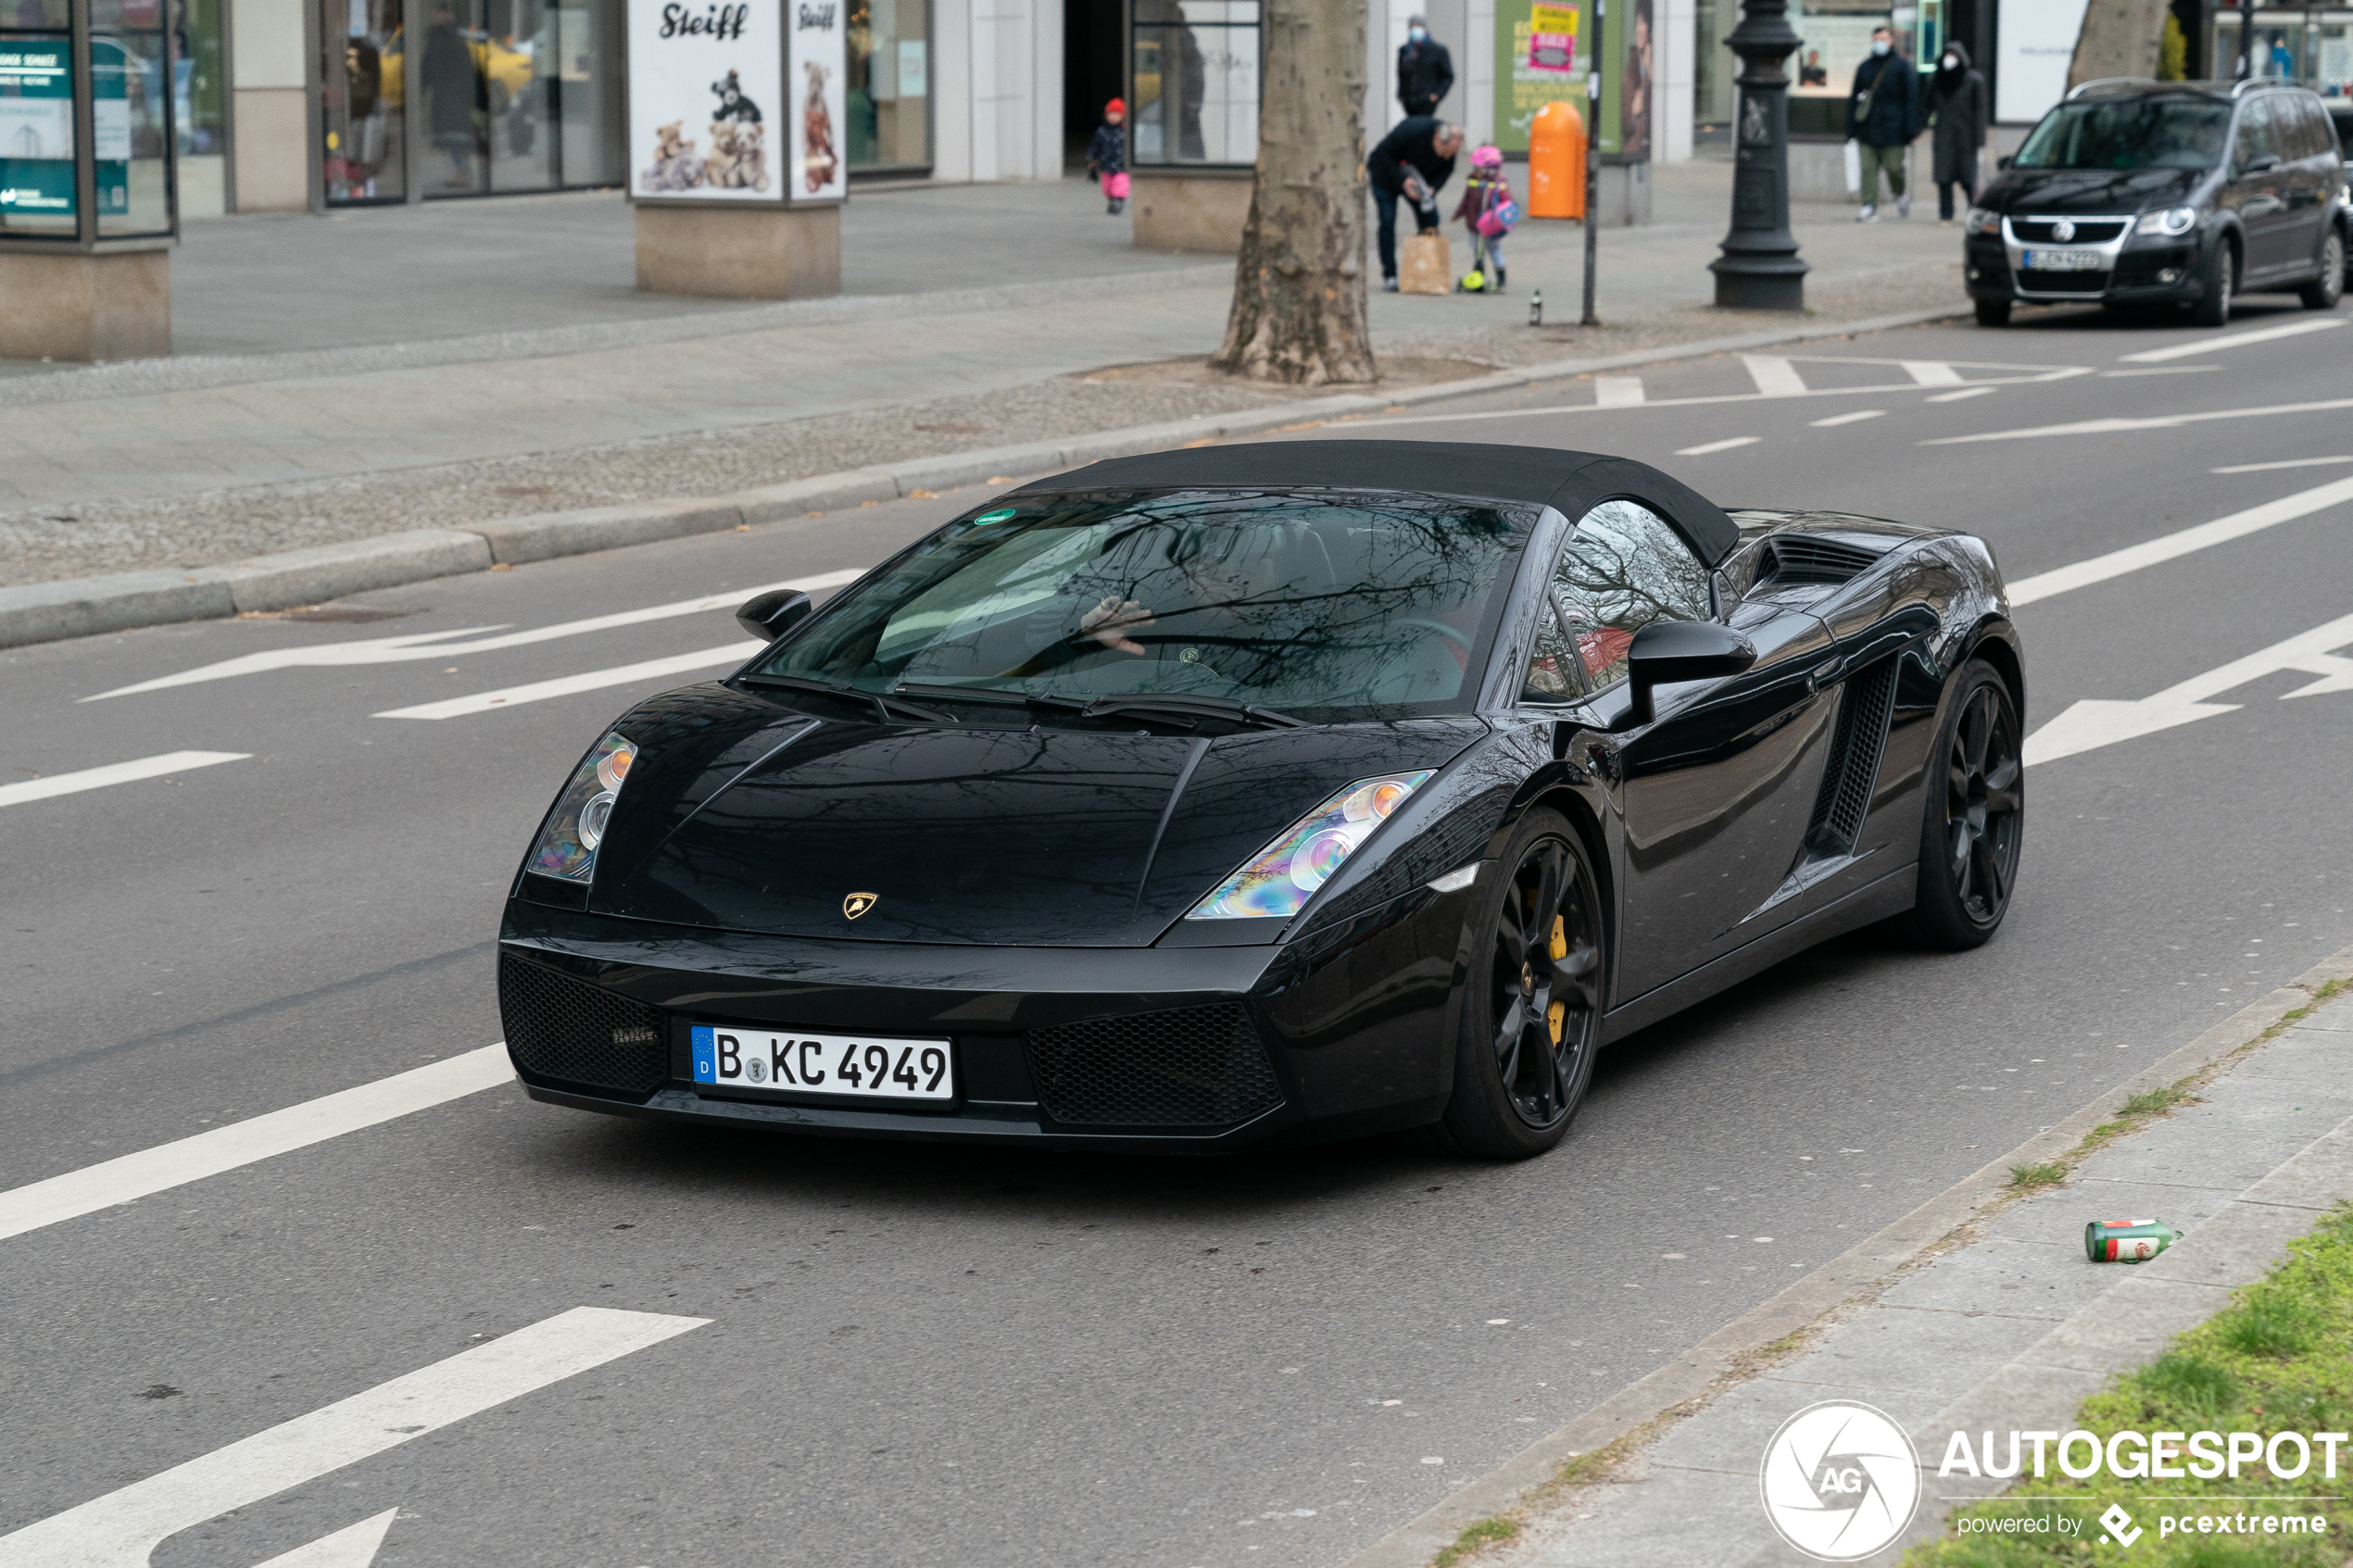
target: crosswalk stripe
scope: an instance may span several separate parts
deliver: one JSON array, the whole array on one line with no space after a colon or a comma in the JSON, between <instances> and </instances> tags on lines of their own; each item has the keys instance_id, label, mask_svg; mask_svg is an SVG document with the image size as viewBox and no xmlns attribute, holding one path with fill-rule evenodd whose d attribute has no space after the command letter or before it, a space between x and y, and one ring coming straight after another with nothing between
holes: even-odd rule
<instances>
[{"instance_id":1,"label":"crosswalk stripe","mask_svg":"<svg viewBox=\"0 0 2353 1568\"><path fill-rule=\"evenodd\" d=\"M1945 362L1902 360L1902 367L1918 384L1925 386L1950 386L1961 384L1963 379L1954 366Z\"/></svg>"},{"instance_id":2,"label":"crosswalk stripe","mask_svg":"<svg viewBox=\"0 0 2353 1568\"><path fill-rule=\"evenodd\" d=\"M1598 376L1595 381L1595 406L1605 408L1641 406L1645 400L1645 390L1642 378L1633 376Z\"/></svg>"},{"instance_id":3,"label":"crosswalk stripe","mask_svg":"<svg viewBox=\"0 0 2353 1568\"><path fill-rule=\"evenodd\" d=\"M719 665L742 662L767 645L755 641L737 641L713 648L380 712L371 716L389 719L442 720L705 669Z\"/></svg>"},{"instance_id":4,"label":"crosswalk stripe","mask_svg":"<svg viewBox=\"0 0 2353 1568\"><path fill-rule=\"evenodd\" d=\"M249 759L251 754L185 750L139 759L0 785L0 807L132 782L237 760Z\"/></svg>"},{"instance_id":5,"label":"crosswalk stripe","mask_svg":"<svg viewBox=\"0 0 2353 1568\"><path fill-rule=\"evenodd\" d=\"M1770 396L1798 396L1806 395L1808 389L1788 358L1777 356L1742 355L1742 358L1759 393Z\"/></svg>"},{"instance_id":6,"label":"crosswalk stripe","mask_svg":"<svg viewBox=\"0 0 2353 1568\"><path fill-rule=\"evenodd\" d=\"M2271 327L2216 337L2203 337L2157 349L2146 350L2120 357L2120 363L2158 363L2226 348L2271 341L2345 325L2345 317L2326 316L2306 319Z\"/></svg>"},{"instance_id":7,"label":"crosswalk stripe","mask_svg":"<svg viewBox=\"0 0 2353 1568\"><path fill-rule=\"evenodd\" d=\"M0 1537L0 1568L128 1568L147 1563L152 1550L173 1535L401 1446L420 1436L705 1325L708 1318L578 1306L274 1426Z\"/></svg>"}]
</instances>

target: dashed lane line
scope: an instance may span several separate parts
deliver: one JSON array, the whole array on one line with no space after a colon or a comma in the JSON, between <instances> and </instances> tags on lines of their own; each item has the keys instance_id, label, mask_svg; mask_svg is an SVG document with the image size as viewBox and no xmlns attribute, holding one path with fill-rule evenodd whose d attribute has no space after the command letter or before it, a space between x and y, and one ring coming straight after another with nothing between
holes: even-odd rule
<instances>
[{"instance_id":1,"label":"dashed lane line","mask_svg":"<svg viewBox=\"0 0 2353 1568\"><path fill-rule=\"evenodd\" d=\"M2215 337L2206 337L2155 349L2145 350L2119 357L2121 363L2153 364L2199 355L2221 349L2262 343L2343 326L2346 319L2337 315L2303 319L2280 325Z\"/></svg>"},{"instance_id":2,"label":"dashed lane line","mask_svg":"<svg viewBox=\"0 0 2353 1568\"><path fill-rule=\"evenodd\" d=\"M2012 606L2021 606L2149 567L2310 515L2353 499L2353 479L2344 479L2112 552L2009 583L2008 596Z\"/></svg>"},{"instance_id":3,"label":"dashed lane line","mask_svg":"<svg viewBox=\"0 0 2353 1568\"><path fill-rule=\"evenodd\" d=\"M1850 386L1807 388L1799 394L1727 393L1667 398L1648 397L1639 404L1584 403L1475 410L1450 414L1403 413L1354 421L1351 430L1497 420L1596 413L1631 408L1656 409L1772 400L1784 402L1796 395L1818 398L1914 393L1922 390L1916 382L1906 382ZM1933 395L1927 401L1951 401L1989 392L2000 386L2044 384L2096 374L2093 367L2057 367L2026 374L1976 379L1962 392ZM1833 362L1877 364L1882 361L1846 359Z\"/></svg>"},{"instance_id":4,"label":"dashed lane line","mask_svg":"<svg viewBox=\"0 0 2353 1568\"><path fill-rule=\"evenodd\" d=\"M1758 443L1762 438L1753 435L1729 438L1678 450L1676 455L1690 457L1710 455Z\"/></svg>"},{"instance_id":5,"label":"dashed lane line","mask_svg":"<svg viewBox=\"0 0 2353 1568\"><path fill-rule=\"evenodd\" d=\"M495 627L475 627L374 639L283 647L243 656L112 690L80 700L94 701L187 684L301 667L331 667L415 661L497 650L687 615L731 609L763 591L789 589L812 593L846 584L862 575L866 568L856 568L820 573L773 583L752 585L698 597L517 632L504 632ZM477 632L495 632L500 634L454 641Z\"/></svg>"},{"instance_id":6,"label":"dashed lane line","mask_svg":"<svg viewBox=\"0 0 2353 1568\"><path fill-rule=\"evenodd\" d=\"M0 808L12 805L153 778L247 759L253 754L184 750L138 759L0 785Z\"/></svg>"},{"instance_id":7,"label":"dashed lane line","mask_svg":"<svg viewBox=\"0 0 2353 1568\"><path fill-rule=\"evenodd\" d=\"M2353 463L2353 456L2328 456L2251 463L2214 468L2209 472L2220 475L2228 475L2321 466L2331 466Z\"/></svg>"},{"instance_id":8,"label":"dashed lane line","mask_svg":"<svg viewBox=\"0 0 2353 1568\"><path fill-rule=\"evenodd\" d=\"M1885 410L1865 408L1810 421L1812 428L1831 428L1883 417Z\"/></svg>"},{"instance_id":9,"label":"dashed lane line","mask_svg":"<svg viewBox=\"0 0 2353 1568\"><path fill-rule=\"evenodd\" d=\"M146 1568L152 1550L178 1533L312 1481L486 1411L705 1325L711 1319L580 1306L374 1386L1 1537L0 1568ZM361 1523L389 1525L386 1514Z\"/></svg>"},{"instance_id":10,"label":"dashed lane line","mask_svg":"<svg viewBox=\"0 0 2353 1568\"><path fill-rule=\"evenodd\" d=\"M1990 395L1996 389L1993 386L1981 384L1969 386L1962 390L1944 393L1928 397L1925 401L1937 404L1952 403Z\"/></svg>"},{"instance_id":11,"label":"dashed lane line","mask_svg":"<svg viewBox=\"0 0 2353 1568\"><path fill-rule=\"evenodd\" d=\"M374 713L376 719L444 720L724 665L743 662L767 645L755 641L736 641L717 647Z\"/></svg>"},{"instance_id":12,"label":"dashed lane line","mask_svg":"<svg viewBox=\"0 0 2353 1568\"><path fill-rule=\"evenodd\" d=\"M502 1042L351 1088L0 1193L0 1240L129 1202L453 1100L512 1080L512 1068Z\"/></svg>"}]
</instances>

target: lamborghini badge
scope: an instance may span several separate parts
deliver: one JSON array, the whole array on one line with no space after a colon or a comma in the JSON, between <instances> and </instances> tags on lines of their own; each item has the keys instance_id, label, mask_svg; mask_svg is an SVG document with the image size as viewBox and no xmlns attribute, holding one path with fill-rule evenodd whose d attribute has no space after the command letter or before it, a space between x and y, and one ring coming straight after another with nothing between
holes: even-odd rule
<instances>
[{"instance_id":1,"label":"lamborghini badge","mask_svg":"<svg viewBox=\"0 0 2353 1568\"><path fill-rule=\"evenodd\" d=\"M872 909L878 900L878 895L869 892L852 892L843 899L842 909L845 919L855 920Z\"/></svg>"}]
</instances>

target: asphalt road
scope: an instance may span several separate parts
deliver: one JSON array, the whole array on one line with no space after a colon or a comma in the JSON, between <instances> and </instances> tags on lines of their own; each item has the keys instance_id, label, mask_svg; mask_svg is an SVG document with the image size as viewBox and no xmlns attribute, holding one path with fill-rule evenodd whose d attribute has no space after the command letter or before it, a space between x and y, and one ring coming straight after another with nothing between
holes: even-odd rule
<instances>
[{"instance_id":1,"label":"asphalt road","mask_svg":"<svg viewBox=\"0 0 2353 1568\"><path fill-rule=\"evenodd\" d=\"M2007 929L1980 953L1929 958L1855 938L1817 950L1612 1050L1569 1141L1523 1166L1454 1164L1376 1143L1210 1161L1087 1159L658 1130L534 1104L508 1083L0 1240L0 1566L50 1537L157 1538L157 1568L245 1568L349 1526L384 1531L379 1563L1332 1564L2271 986L2353 941L2353 671L2313 645L2195 681L2353 612L2352 496L2090 583L2055 577L2020 610L2034 731L2087 698L2144 705L2066 721L2097 745L2033 766L2022 882ZM171 627L0 654L0 1210L30 1185L477 1050L499 1038L490 960L500 897L531 829L578 753L628 701L691 676L657 673L548 696L516 688L724 647L738 636L721 608L485 646L502 635L858 568L979 497L976 492L363 596L325 614ZM1980 531L2016 583L2353 478L2347 324L2246 344L2239 335L2322 319L2260 300L2220 334L2063 313L1996 332L1938 327L1814 345L1784 365L1721 358L1640 372L1641 391L1576 381L1338 429L1352 435L1559 443L1652 460L1726 503L1843 508ZM185 750L239 759L29 800L13 785ZM90 702L98 694L236 659L270 665ZM260 1445L241 1439L408 1378ZM472 696L483 703L445 719L381 715Z\"/></svg>"}]
</instances>

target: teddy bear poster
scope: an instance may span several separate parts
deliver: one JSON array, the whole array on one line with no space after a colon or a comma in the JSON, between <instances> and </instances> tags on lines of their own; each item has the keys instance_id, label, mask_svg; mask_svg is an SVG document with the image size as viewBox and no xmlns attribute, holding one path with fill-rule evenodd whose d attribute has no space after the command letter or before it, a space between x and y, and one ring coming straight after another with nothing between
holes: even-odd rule
<instances>
[{"instance_id":1,"label":"teddy bear poster","mask_svg":"<svg viewBox=\"0 0 2353 1568\"><path fill-rule=\"evenodd\" d=\"M800 109L786 87L786 0L629 0L629 131L631 191L639 199L776 203L788 195L785 126Z\"/></svg>"}]
</instances>

